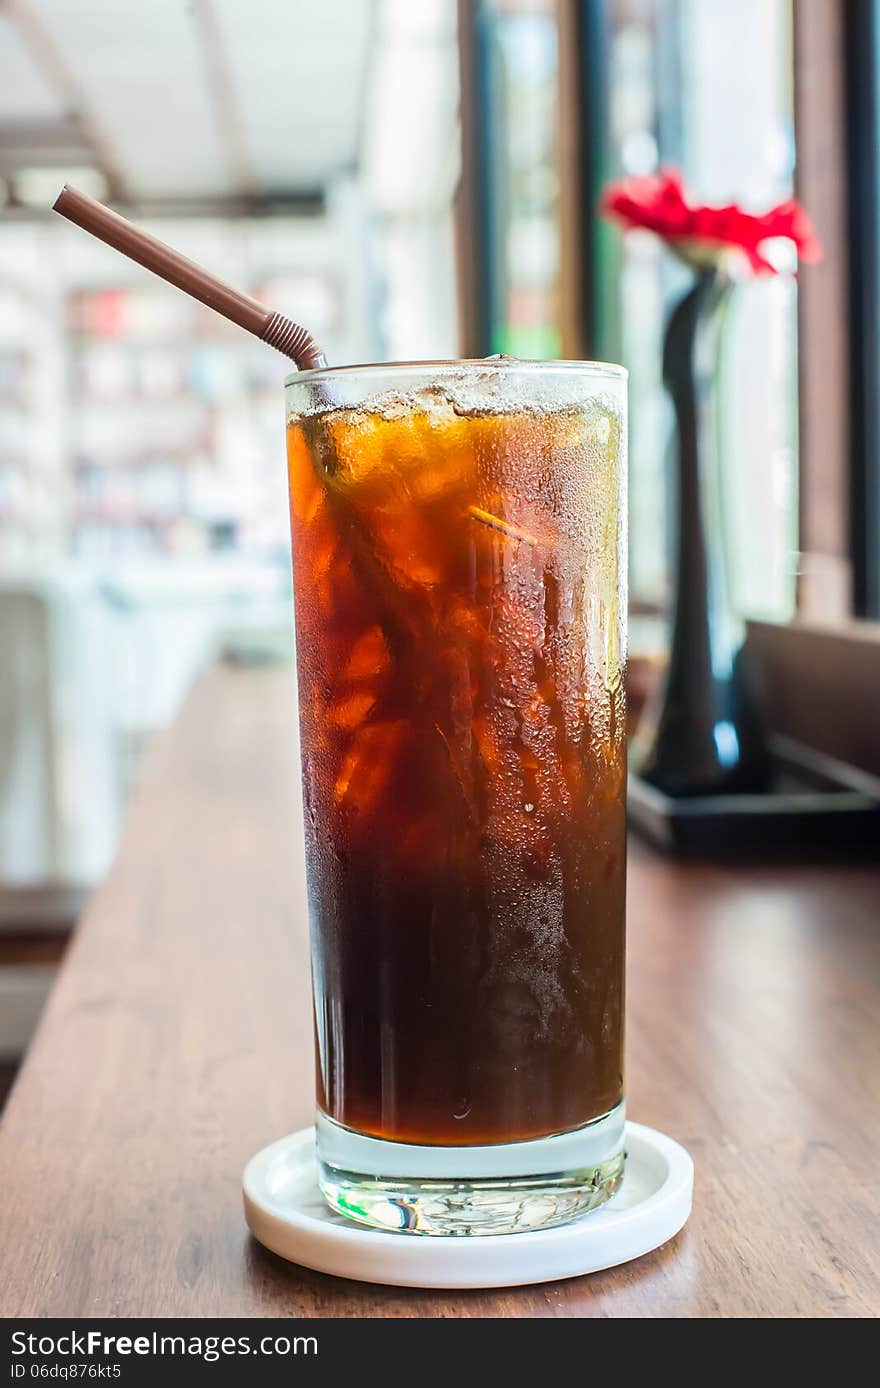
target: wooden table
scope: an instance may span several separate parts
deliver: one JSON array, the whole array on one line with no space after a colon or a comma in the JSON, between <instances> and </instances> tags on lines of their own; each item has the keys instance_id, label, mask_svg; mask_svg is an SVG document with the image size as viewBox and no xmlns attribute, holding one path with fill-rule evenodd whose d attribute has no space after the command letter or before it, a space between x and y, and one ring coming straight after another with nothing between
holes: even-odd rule
<instances>
[{"instance_id":1,"label":"wooden table","mask_svg":"<svg viewBox=\"0 0 880 1388\"><path fill-rule=\"evenodd\" d=\"M630 1114L684 1142L696 1160L695 1209L684 1232L656 1253L620 1269L555 1284L483 1293L430 1293L349 1283L286 1265L250 1240L241 1214L240 1175L247 1158L265 1143L310 1120L313 1079L292 682L289 672L218 670L198 684L176 726L157 748L130 812L117 862L85 913L6 1113L0 1136L0 1312L5 1316L548 1316L655 1317L869 1316L878 1314L878 1157L880 869L858 865L739 869L672 865L633 844L629 911L628 1088Z\"/></svg>"}]
</instances>

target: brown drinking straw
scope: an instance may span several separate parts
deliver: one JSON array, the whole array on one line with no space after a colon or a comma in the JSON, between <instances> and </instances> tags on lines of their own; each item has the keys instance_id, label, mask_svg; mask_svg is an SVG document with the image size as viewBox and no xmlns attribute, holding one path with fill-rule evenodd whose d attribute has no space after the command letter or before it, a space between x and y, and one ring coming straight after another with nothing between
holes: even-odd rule
<instances>
[{"instance_id":1,"label":"brown drinking straw","mask_svg":"<svg viewBox=\"0 0 880 1388\"><path fill-rule=\"evenodd\" d=\"M265 307L253 298L234 289L179 253L90 197L69 185L65 185L52 208L82 228L292 359L301 371L327 366L326 358L309 332L286 317Z\"/></svg>"}]
</instances>

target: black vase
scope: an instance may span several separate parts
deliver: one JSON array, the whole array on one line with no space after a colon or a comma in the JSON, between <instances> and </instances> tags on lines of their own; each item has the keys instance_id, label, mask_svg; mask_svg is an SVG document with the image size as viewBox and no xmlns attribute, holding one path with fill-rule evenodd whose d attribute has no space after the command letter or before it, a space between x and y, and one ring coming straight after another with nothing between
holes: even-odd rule
<instances>
[{"instance_id":1,"label":"black vase","mask_svg":"<svg viewBox=\"0 0 880 1388\"><path fill-rule=\"evenodd\" d=\"M674 406L676 428L672 447L676 524L675 600L669 664L659 699L643 720L633 752L633 767L642 778L673 797L758 792L766 788L769 773L766 748L743 660L743 627L732 606L727 575L720 448L714 417L714 388L717 380L720 337L733 282L714 268L706 268L671 314L664 340L663 379Z\"/></svg>"}]
</instances>

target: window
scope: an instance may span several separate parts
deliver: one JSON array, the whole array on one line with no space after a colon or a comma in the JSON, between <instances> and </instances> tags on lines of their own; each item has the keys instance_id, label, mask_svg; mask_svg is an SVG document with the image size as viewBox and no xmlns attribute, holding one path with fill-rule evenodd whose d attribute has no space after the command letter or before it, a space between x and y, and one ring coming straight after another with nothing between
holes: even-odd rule
<instances>
[{"instance_id":1,"label":"window","mask_svg":"<svg viewBox=\"0 0 880 1388\"><path fill-rule=\"evenodd\" d=\"M602 6L607 27L604 51L606 91L604 177L644 174L670 164L681 168L692 196L707 202L738 201L755 211L792 195L794 165L791 8L789 0L740 0L736 6L697 0L612 0ZM721 364L726 527L730 538L731 586L739 609L749 615L785 619L793 611L797 560L797 349L795 280L787 275L742 283L734 296ZM664 606L668 597L668 495L665 458L672 420L661 378L661 336L669 309L689 281L689 275L651 234L633 232L624 238L603 229L597 236L597 351L624 362L630 369L631 429L630 441L631 593L636 604Z\"/></svg>"},{"instance_id":2,"label":"window","mask_svg":"<svg viewBox=\"0 0 880 1388\"><path fill-rule=\"evenodd\" d=\"M696 198L760 209L792 195L794 169L792 4L785 0L487 0L472 0L471 14L475 95L472 113L477 211L473 225L479 260L480 323L471 347L533 357L587 354L625 363L630 371L630 589L635 612L662 612L669 602L667 455L673 419L661 379L661 348L666 315L689 281L688 272L649 234L626 236L594 216L601 187L609 179L677 164ZM743 614L788 619L794 608L798 543L797 428L797 290L792 276L743 283L735 296L723 363L726 511L733 593ZM566 316L576 298L581 340L565 332ZM579 276L565 276L568 250L580 259ZM565 153L574 130L579 154L571 163ZM566 213L577 206L573 237Z\"/></svg>"},{"instance_id":3,"label":"window","mask_svg":"<svg viewBox=\"0 0 880 1388\"><path fill-rule=\"evenodd\" d=\"M559 49L556 7L551 0L482 0L475 9L476 60L478 73L481 147L479 157L486 252L481 276L484 350L535 359L561 356L559 285L560 260L558 140L558 77Z\"/></svg>"}]
</instances>

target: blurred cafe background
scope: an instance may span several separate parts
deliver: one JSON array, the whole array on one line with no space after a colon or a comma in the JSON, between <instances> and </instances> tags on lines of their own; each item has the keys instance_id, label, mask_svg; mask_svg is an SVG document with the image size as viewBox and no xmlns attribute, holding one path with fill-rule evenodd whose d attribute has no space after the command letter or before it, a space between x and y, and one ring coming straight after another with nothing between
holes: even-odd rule
<instances>
[{"instance_id":1,"label":"blurred cafe background","mask_svg":"<svg viewBox=\"0 0 880 1388\"><path fill-rule=\"evenodd\" d=\"M879 775L880 579L878 24L877 0L220 0L3 0L0 4L0 1063L3 1088L11 1079L82 903L110 864L123 813L153 739L175 718L191 684L211 662L290 660L292 629L280 358L48 211L65 180L113 205L185 253L312 329L333 363L463 356L594 357L624 362L631 374L630 694L636 712L665 658L671 588L665 451L672 417L660 374L663 326L687 273L653 236L622 232L596 213L607 180L678 166L696 199L762 209L795 193L809 209L826 252L819 266L742 285L721 384L727 434L725 503L732 591L789 729L820 750Z\"/></svg>"}]
</instances>

